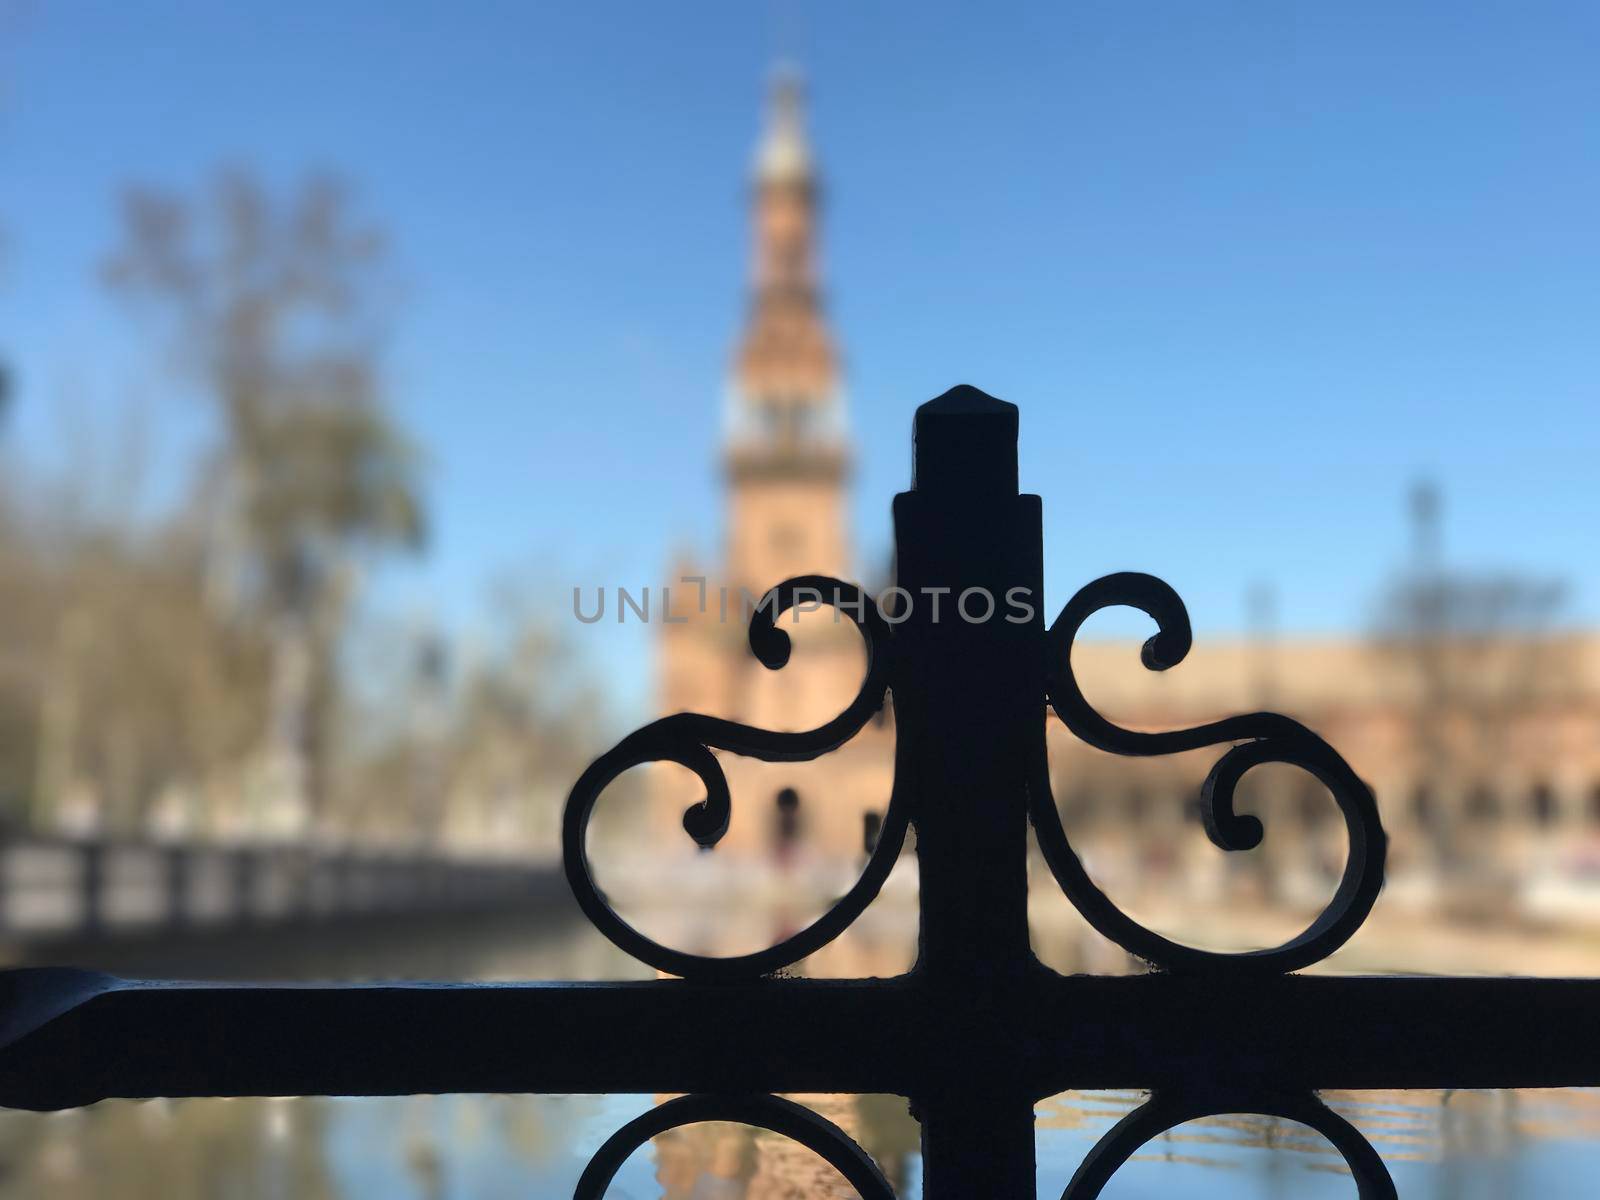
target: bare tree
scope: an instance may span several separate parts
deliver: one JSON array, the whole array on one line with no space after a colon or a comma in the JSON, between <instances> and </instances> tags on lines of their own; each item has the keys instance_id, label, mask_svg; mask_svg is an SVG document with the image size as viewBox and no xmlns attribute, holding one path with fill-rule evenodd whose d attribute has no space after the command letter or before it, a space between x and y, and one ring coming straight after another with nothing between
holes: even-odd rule
<instances>
[{"instance_id":1,"label":"bare tree","mask_svg":"<svg viewBox=\"0 0 1600 1200\"><path fill-rule=\"evenodd\" d=\"M393 289L385 275L385 242L374 230L351 222L345 191L327 179L313 179L288 198L276 199L253 177L235 172L222 174L198 200L146 189L131 190L124 201L124 243L105 265L107 283L151 319L179 369L217 415L222 441L203 487L202 505L212 516L207 555L208 591L216 608L266 621L273 639L270 715L263 737L266 819L293 824L327 819L327 719L336 690L336 651L361 563L387 551L417 549L424 538L416 454L388 417L381 398L380 353Z\"/></svg>"}]
</instances>

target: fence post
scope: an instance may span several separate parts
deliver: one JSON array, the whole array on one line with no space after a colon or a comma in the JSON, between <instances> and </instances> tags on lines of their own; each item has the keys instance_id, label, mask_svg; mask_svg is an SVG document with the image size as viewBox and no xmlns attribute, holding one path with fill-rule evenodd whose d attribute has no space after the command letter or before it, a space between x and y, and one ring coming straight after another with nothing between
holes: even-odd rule
<instances>
[{"instance_id":1,"label":"fence post","mask_svg":"<svg viewBox=\"0 0 1600 1200\"><path fill-rule=\"evenodd\" d=\"M926 1200L1033 1197L1035 1180L1032 1097L1015 1083L1026 1076L1026 1047L1020 1044L1014 1013L1036 964L1027 926L1026 777L1031 738L1043 737L1042 538L1038 497L1017 495L1017 409L970 387L959 387L922 406L916 415L913 489L895 500L899 602L896 660L897 781L912 797L921 879L922 923L917 971L927 992L943 1045L912 1105L922 1124Z\"/></svg>"}]
</instances>

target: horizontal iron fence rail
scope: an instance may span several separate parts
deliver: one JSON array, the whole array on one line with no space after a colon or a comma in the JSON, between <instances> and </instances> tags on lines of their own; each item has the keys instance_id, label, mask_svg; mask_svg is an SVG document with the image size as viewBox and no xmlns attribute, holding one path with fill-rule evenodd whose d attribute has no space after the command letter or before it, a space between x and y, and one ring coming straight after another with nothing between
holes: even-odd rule
<instances>
[{"instance_id":1,"label":"horizontal iron fence rail","mask_svg":"<svg viewBox=\"0 0 1600 1200\"><path fill-rule=\"evenodd\" d=\"M1015 1017L954 1054L940 1052L975 1032L915 979L718 984L688 982L293 986L129 981L90 972L40 967L0 976L0 1106L45 1110L79 1106L112 1097L625 1092L862 1092L912 1095L973 1080L963 1064L978 1063L985 1078L1000 1067L1031 1101L1071 1089L1171 1088L1209 1079L1297 1088L1559 1087L1600 1084L1600 981L1493 978L1286 976L1238 986L1161 974L1121 977L1058 976L1042 969L1008 998ZM337 1047L337 1054L307 1055L311 1046Z\"/></svg>"}]
</instances>

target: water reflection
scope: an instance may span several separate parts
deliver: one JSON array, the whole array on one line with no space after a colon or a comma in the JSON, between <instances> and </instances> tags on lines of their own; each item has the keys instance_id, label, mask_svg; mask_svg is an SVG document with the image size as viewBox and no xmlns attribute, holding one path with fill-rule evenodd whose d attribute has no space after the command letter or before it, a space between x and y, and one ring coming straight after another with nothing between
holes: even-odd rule
<instances>
[{"instance_id":1,"label":"water reflection","mask_svg":"<svg viewBox=\"0 0 1600 1200\"><path fill-rule=\"evenodd\" d=\"M335 1200L351 1194L343 1190L328 1155L334 1115L327 1104L313 1100L234 1100L109 1102L88 1109L55 1114L5 1113L0 1121L0 1154L4 1165L0 1195L57 1200L212 1200L217 1197L295 1198L299 1200Z\"/></svg>"},{"instance_id":2,"label":"water reflection","mask_svg":"<svg viewBox=\"0 0 1600 1200\"><path fill-rule=\"evenodd\" d=\"M61 1200L413 1200L503 1200L569 1195L590 1155L609 1134L661 1098L644 1096L467 1096L359 1099L271 1099L110 1102L63 1114L6 1113L0 1120L0 1197ZM1328 1104L1358 1127L1383 1155L1405 1200L1562 1200L1591 1195L1600 1171L1600 1090L1554 1091L1372 1092L1327 1094ZM1237 1114L1180 1125L1137 1153L1104 1191L1106 1198L1192 1197L1264 1200L1351 1196L1354 1188L1341 1158L1309 1129L1277 1119ZM840 1200L854 1195L837 1173L813 1153L774 1135L733 1125L705 1124L671 1132L639 1150L620 1171L610 1194L618 1200ZM1056 1197L1091 1146L1144 1098L1136 1092L1075 1092L1053 1097L1038 1109L1039 1196ZM874 1155L900 1195L911 1198L921 1191L917 1132L902 1100L886 1096L797 1096L839 1125Z\"/></svg>"},{"instance_id":3,"label":"water reflection","mask_svg":"<svg viewBox=\"0 0 1600 1200\"><path fill-rule=\"evenodd\" d=\"M765 1130L724 1122L707 1122L668 1130L635 1155L648 1154L656 1164L655 1178L663 1200L797 1200L801 1197L824 1199L856 1197L857 1192L834 1166L798 1142ZM918 1130L903 1099L890 1096L805 1095L790 1097L820 1114L870 1155L898 1195L909 1195L918 1144Z\"/></svg>"},{"instance_id":4,"label":"water reflection","mask_svg":"<svg viewBox=\"0 0 1600 1200\"><path fill-rule=\"evenodd\" d=\"M1600 1163L1600 1092L1589 1089L1559 1090L1324 1092L1329 1107L1357 1127L1381 1154L1405 1200L1559 1200L1590 1196ZM1233 1113L1183 1124L1149 1143L1126 1164L1103 1193L1108 1200L1160 1195L1277 1200L1355 1195L1349 1169L1333 1147L1306 1127L1278 1118ZM1084 1156L1110 1127L1146 1100L1144 1093L1131 1092L1068 1092L1038 1106L1039 1196L1058 1196Z\"/></svg>"}]
</instances>

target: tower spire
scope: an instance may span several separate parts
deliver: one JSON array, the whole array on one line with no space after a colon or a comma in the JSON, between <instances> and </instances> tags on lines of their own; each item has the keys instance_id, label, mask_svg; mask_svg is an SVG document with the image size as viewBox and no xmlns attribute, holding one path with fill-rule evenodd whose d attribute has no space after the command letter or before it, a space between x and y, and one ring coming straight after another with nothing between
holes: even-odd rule
<instances>
[{"instance_id":1,"label":"tower spire","mask_svg":"<svg viewBox=\"0 0 1600 1200\"><path fill-rule=\"evenodd\" d=\"M781 66L773 74L764 130L756 150L753 174L753 235L750 302L745 329L736 353L734 371L735 405L731 436L733 457L738 463L781 456L786 462L825 457L837 467L842 444L835 349L821 310L816 259L817 184L813 159L805 127L802 83L795 69Z\"/></svg>"},{"instance_id":2,"label":"tower spire","mask_svg":"<svg viewBox=\"0 0 1600 1200\"><path fill-rule=\"evenodd\" d=\"M781 64L774 70L768 106L766 130L757 151L755 174L759 186L788 183L810 186L812 166L809 144L805 133L803 84L798 71L788 64Z\"/></svg>"},{"instance_id":3,"label":"tower spire","mask_svg":"<svg viewBox=\"0 0 1600 1200\"><path fill-rule=\"evenodd\" d=\"M796 71L781 68L773 74L765 122L753 163L751 273L745 323L734 357L725 468L729 489L729 567L733 586L751 586L757 595L777 580L803 573L847 574L849 562L844 493L848 456L839 390L836 350L822 310L816 256L817 180L805 124L801 83Z\"/></svg>"}]
</instances>

